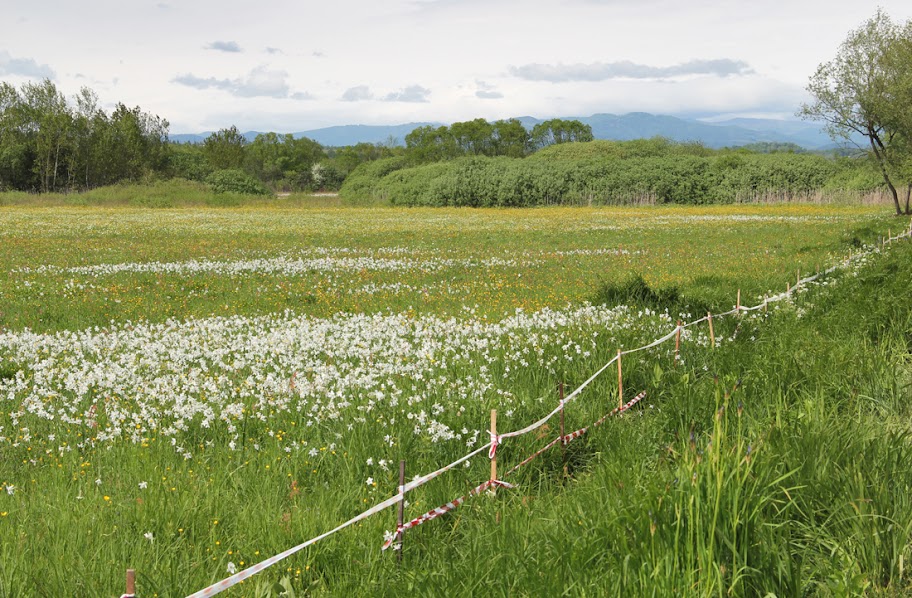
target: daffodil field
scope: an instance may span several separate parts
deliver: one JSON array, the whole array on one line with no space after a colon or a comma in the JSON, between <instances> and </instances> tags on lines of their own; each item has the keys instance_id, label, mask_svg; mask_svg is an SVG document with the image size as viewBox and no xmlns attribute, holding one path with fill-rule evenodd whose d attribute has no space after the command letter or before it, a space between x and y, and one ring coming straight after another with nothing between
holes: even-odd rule
<instances>
[{"instance_id":1,"label":"daffodil field","mask_svg":"<svg viewBox=\"0 0 912 598\"><path fill-rule=\"evenodd\" d=\"M634 408L580 441L546 452L511 480L517 486L470 499L458 510L405 534L401 560L379 548L396 524L392 508L334 535L229 590L225 595L623 595L900 592L907 588L912 508L909 432L910 354L909 240L881 247L880 238L910 226L881 207L802 205L495 210L270 207L252 209L0 208L0 596L120 596L126 568L137 569L137 596L184 596L315 536L396 493L401 459L411 480L488 443L489 411L497 409L499 430L520 429L556 407L559 385L578 386L623 348L641 346L668 333L676 323L726 311L783 292L801 276L839 264L852 252L858 259L764 311L716 320L712 338L703 324L684 330L676 359L673 342L624 358L624 396L648 393ZM407 495L407 519L446 503L488 479L489 462L484 452ZM567 430L590 424L618 405L617 376L608 372L566 408ZM515 465L554 437L555 421L540 432L505 441L496 454L505 468ZM670 298L605 301L635 275Z\"/></svg>"}]
</instances>

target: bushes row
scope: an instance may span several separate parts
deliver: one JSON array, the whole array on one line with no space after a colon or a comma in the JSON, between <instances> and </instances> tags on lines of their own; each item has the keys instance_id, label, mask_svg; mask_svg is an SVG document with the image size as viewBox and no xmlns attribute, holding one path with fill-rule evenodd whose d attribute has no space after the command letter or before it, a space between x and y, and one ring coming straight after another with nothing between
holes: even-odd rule
<instances>
[{"instance_id":1,"label":"bushes row","mask_svg":"<svg viewBox=\"0 0 912 598\"><path fill-rule=\"evenodd\" d=\"M773 196L785 199L800 199L828 190L870 191L880 185L865 163L850 160L838 161L811 154L754 154L731 152L703 155L709 151L699 147L677 146L674 152L645 143L630 148L607 142L594 142L583 144L566 144L526 159L473 157L410 167L401 159L382 160L363 165L354 171L341 189L342 198L351 203L378 202L409 206L526 206L560 204L586 204L605 205L637 202L699 204L749 201Z\"/></svg>"}]
</instances>

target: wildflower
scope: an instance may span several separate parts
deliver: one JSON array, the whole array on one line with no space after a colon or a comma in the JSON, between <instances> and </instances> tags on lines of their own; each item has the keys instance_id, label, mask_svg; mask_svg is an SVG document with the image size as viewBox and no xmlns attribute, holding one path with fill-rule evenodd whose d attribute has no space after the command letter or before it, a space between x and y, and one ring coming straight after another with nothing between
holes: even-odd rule
<instances>
[{"instance_id":1,"label":"wildflower","mask_svg":"<svg viewBox=\"0 0 912 598\"><path fill-rule=\"evenodd\" d=\"M146 481L140 481L138 485L139 489L141 489L142 490L147 488L148 484Z\"/></svg>"},{"instance_id":2,"label":"wildflower","mask_svg":"<svg viewBox=\"0 0 912 598\"><path fill-rule=\"evenodd\" d=\"M373 478L372 477L368 477L366 481L366 485L370 486L374 486L376 485Z\"/></svg>"},{"instance_id":3,"label":"wildflower","mask_svg":"<svg viewBox=\"0 0 912 598\"><path fill-rule=\"evenodd\" d=\"M15 486L13 485L6 485L6 488L5 486L8 495L13 495L15 491Z\"/></svg>"},{"instance_id":4,"label":"wildflower","mask_svg":"<svg viewBox=\"0 0 912 598\"><path fill-rule=\"evenodd\" d=\"M236 565L232 562L228 562L227 566L227 570L229 574L233 575L236 573L237 569Z\"/></svg>"},{"instance_id":5,"label":"wildflower","mask_svg":"<svg viewBox=\"0 0 912 598\"><path fill-rule=\"evenodd\" d=\"M148 540L151 543L153 543L154 539L153 533L151 532L147 532L145 533L144 534L144 538Z\"/></svg>"}]
</instances>

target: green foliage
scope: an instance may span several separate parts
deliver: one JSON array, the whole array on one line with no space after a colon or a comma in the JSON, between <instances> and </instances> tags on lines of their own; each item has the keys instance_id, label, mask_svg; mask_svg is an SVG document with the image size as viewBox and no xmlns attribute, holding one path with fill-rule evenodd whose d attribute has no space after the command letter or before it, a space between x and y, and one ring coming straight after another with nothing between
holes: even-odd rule
<instances>
[{"instance_id":1,"label":"green foliage","mask_svg":"<svg viewBox=\"0 0 912 598\"><path fill-rule=\"evenodd\" d=\"M259 181L242 171L235 169L227 169L215 171L207 177L206 181L215 193L233 193L245 195L269 195L270 193Z\"/></svg>"},{"instance_id":2,"label":"green foliage","mask_svg":"<svg viewBox=\"0 0 912 598\"><path fill-rule=\"evenodd\" d=\"M912 119L909 115L909 103L912 99L912 27L912 19L904 24L894 23L882 9L878 8L876 14L846 36L833 60L819 65L806 87L812 99L801 107L799 114L804 118L825 122L828 133L835 140L849 140L854 136L864 137L870 146L870 152L892 197L897 215L912 213L907 199L904 211L901 205L896 185L905 184L912 192Z\"/></svg>"},{"instance_id":3,"label":"green foliage","mask_svg":"<svg viewBox=\"0 0 912 598\"><path fill-rule=\"evenodd\" d=\"M695 144L677 144L661 138L631 142L600 141L555 145L525 159L477 157L456 159L433 164L407 167L401 162L395 162L396 168L379 167L356 171L350 184L343 185L342 192L346 201L384 201L398 205L461 206L535 206L560 204L581 205L609 205L631 203L677 203L688 204L733 203L765 199L798 200L809 198L822 191L867 192L878 188L878 181L863 162L845 159L836 161L816 155L783 153L765 154L725 151L714 152Z\"/></svg>"},{"instance_id":4,"label":"green foliage","mask_svg":"<svg viewBox=\"0 0 912 598\"><path fill-rule=\"evenodd\" d=\"M351 172L340 189L340 195L346 203L353 204L376 203L388 200L377 186L383 177L391 173L406 168L406 158L401 157L386 158L362 163Z\"/></svg>"},{"instance_id":5,"label":"green foliage","mask_svg":"<svg viewBox=\"0 0 912 598\"><path fill-rule=\"evenodd\" d=\"M110 115L98 107L98 97L85 87L76 95L74 108L49 79L38 83L26 83L18 90L8 83L0 83L0 189L11 189L47 192L91 188L126 180L138 181L153 174L166 172L168 165L168 121L142 111L139 107L129 108L119 102Z\"/></svg>"}]
</instances>

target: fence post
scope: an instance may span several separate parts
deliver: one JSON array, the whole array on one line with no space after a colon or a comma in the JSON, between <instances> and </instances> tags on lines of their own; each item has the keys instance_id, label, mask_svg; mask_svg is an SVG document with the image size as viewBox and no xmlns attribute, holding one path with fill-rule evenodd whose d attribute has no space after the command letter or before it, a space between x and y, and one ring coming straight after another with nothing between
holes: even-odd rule
<instances>
[{"instance_id":1,"label":"fence post","mask_svg":"<svg viewBox=\"0 0 912 598\"><path fill-rule=\"evenodd\" d=\"M681 320L677 320L677 324L675 342L675 351L673 365L675 368L679 359L679 355L681 335Z\"/></svg>"},{"instance_id":2,"label":"fence post","mask_svg":"<svg viewBox=\"0 0 912 598\"><path fill-rule=\"evenodd\" d=\"M707 312L711 345L711 349L714 350L715 346L715 340L712 316L710 312Z\"/></svg>"},{"instance_id":3,"label":"fence post","mask_svg":"<svg viewBox=\"0 0 912 598\"><path fill-rule=\"evenodd\" d=\"M490 428L490 432L492 436L492 441L496 441L497 428L496 423L496 410L492 409L491 411ZM496 449L491 459L490 481L492 482L497 479L497 466ZM494 491L495 487L492 486L491 490Z\"/></svg>"},{"instance_id":4,"label":"fence post","mask_svg":"<svg viewBox=\"0 0 912 598\"><path fill-rule=\"evenodd\" d=\"M565 420L563 400L564 398L564 383L562 380L559 384L559 398L561 402L560 423L561 448L563 472L564 478L569 477L568 472L568 467L566 451L566 443L564 438L565 434Z\"/></svg>"},{"instance_id":5,"label":"fence post","mask_svg":"<svg viewBox=\"0 0 912 598\"><path fill-rule=\"evenodd\" d=\"M617 359L618 367L618 392L619 408L623 407L623 395L622 372L622 367L621 360L622 354L621 349L618 349Z\"/></svg>"},{"instance_id":6,"label":"fence post","mask_svg":"<svg viewBox=\"0 0 912 598\"><path fill-rule=\"evenodd\" d=\"M126 569L126 587L125 598L134 598L136 593L135 586L135 569Z\"/></svg>"},{"instance_id":7,"label":"fence post","mask_svg":"<svg viewBox=\"0 0 912 598\"><path fill-rule=\"evenodd\" d=\"M400 500L397 519L397 530L401 530L400 529L404 522L405 495L404 494ZM398 545L397 564L401 564L403 550L404 536L403 531L397 531L397 538L396 538ZM402 493L405 485L405 472L406 462L404 459L400 461L399 476L399 491Z\"/></svg>"}]
</instances>

